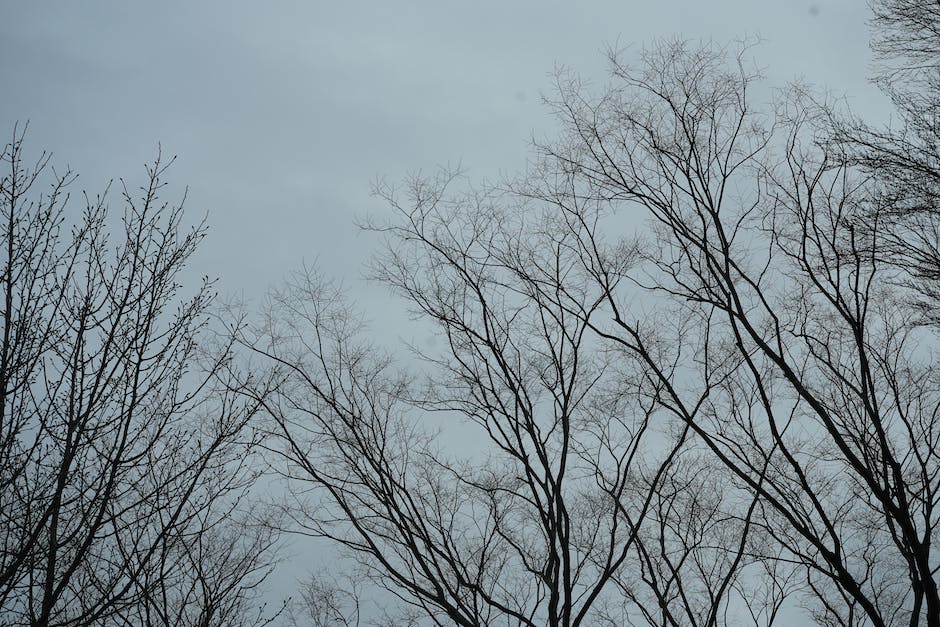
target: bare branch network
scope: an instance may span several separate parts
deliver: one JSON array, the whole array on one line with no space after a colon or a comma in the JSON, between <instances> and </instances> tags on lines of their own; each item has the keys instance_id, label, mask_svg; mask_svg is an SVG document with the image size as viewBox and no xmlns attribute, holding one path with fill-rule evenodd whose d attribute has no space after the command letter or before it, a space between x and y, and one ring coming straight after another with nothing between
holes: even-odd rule
<instances>
[{"instance_id":1,"label":"bare branch network","mask_svg":"<svg viewBox=\"0 0 940 627\"><path fill-rule=\"evenodd\" d=\"M188 230L182 223L182 206L159 200L168 163L158 156L137 193L120 184L123 213L116 217L108 211L108 194L84 198L84 208L73 221L68 196L76 175L53 171L46 154L30 165L23 155L23 131L15 130L1 157L6 170L0 183L0 207L4 263L0 277L3 313L0 347L0 623L41 625L208 625L262 623L265 612L250 622L250 612L257 610L255 588L270 570L275 531L251 510L245 496L260 472L250 453L257 444L248 424L259 406L234 388L233 338L216 335L210 325L214 289L208 281L187 292L179 282L181 272L206 231L202 224Z\"/></svg>"},{"instance_id":2,"label":"bare branch network","mask_svg":"<svg viewBox=\"0 0 940 627\"><path fill-rule=\"evenodd\" d=\"M27 168L17 131L3 156L8 172L2 183L4 324L0 358L0 609L9 624L238 624L391 625L660 626L791 625L940 627L939 561L933 540L940 517L940 370L936 366L940 261L940 10L933 0L878 0L872 4L879 85L894 105L897 125L880 128L801 87L769 91L751 62L752 47L662 41L636 57L610 52L610 83L598 88L560 71L550 105L562 130L555 139L537 143L530 170L500 185L472 186L453 170L377 188L393 216L366 224L386 242L369 274L400 296L438 341L412 350L410 368L367 337L364 320L334 283L307 269L270 294L261 314L213 313L211 283L186 293L177 278L205 231L182 229L180 207L158 202L165 166L157 159L139 196L122 188L126 212L114 221L103 199L86 199L82 219L68 222L64 209L72 174L56 175L48 192L36 193L47 160ZM263 607L258 591L278 560L273 550L282 532L325 540L341 557L283 607ZM263 473L284 492L261 501L255 487Z\"/></svg>"}]
</instances>

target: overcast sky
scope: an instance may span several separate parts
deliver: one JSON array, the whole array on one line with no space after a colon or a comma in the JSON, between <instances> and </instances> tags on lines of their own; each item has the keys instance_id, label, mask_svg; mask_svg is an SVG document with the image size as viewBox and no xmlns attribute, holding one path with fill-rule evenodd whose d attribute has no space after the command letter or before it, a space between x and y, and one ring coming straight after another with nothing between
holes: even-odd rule
<instances>
[{"instance_id":1,"label":"overcast sky","mask_svg":"<svg viewBox=\"0 0 940 627\"><path fill-rule=\"evenodd\" d=\"M603 50L612 43L640 47L658 37L725 40L758 35L764 42L753 53L773 85L799 78L843 96L860 111L878 110L878 98L869 85L868 12L862 0L625 0L605 2L293 2L7 2L0 3L0 131L10 137L14 122L29 120L29 144L34 154L46 148L82 174L77 187L99 192L113 176L141 182L144 163L155 156L157 144L179 157L169 179L177 193L189 186L188 208L194 221L208 211L211 231L193 270L222 279L222 290L254 299L303 262L317 262L324 271L353 284L375 241L357 231L353 219L383 209L370 195L370 184L379 176L394 181L412 171L460 161L473 178L520 170L529 154L527 144L532 135L551 136L554 124L540 98L551 91L551 71L562 64L602 81L606 65ZM359 298L373 301L386 296L370 289Z\"/></svg>"},{"instance_id":2,"label":"overcast sky","mask_svg":"<svg viewBox=\"0 0 940 627\"><path fill-rule=\"evenodd\" d=\"M212 231L197 261L199 274L222 277L223 289L253 298L303 261L317 261L326 272L354 280L374 241L356 230L352 218L382 209L369 194L370 183L380 176L395 181L408 172L460 161L473 178L514 171L524 164L531 135L550 136L554 125L539 98L551 90L550 72L560 64L601 80L606 66L602 50L612 42L639 47L657 37L727 40L746 35L764 38L753 54L776 85L798 77L845 95L863 109L870 99L867 11L863 0L682 0L598 2L152 2L82 2L5 2L0 17L0 130L8 136L15 121L30 120L29 147L50 150L82 174L78 187L97 192L114 176L140 182L143 163L154 156L158 142L179 159L168 180L179 190L189 185L188 214L195 220L207 211Z\"/></svg>"}]
</instances>

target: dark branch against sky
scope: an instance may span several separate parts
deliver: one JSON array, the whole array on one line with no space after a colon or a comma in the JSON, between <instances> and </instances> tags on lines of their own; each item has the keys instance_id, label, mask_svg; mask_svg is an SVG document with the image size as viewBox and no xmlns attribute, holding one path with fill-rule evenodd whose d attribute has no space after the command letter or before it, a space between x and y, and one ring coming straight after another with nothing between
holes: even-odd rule
<instances>
[{"instance_id":1,"label":"dark branch against sky","mask_svg":"<svg viewBox=\"0 0 940 627\"><path fill-rule=\"evenodd\" d=\"M565 65L602 84L607 67L604 52L610 45L639 48L657 38L676 37L723 42L744 37L761 38L752 55L775 86L796 79L827 88L861 112L878 117L883 97L869 85L868 12L861 0L673 0L666 2L510 2L454 3L422 2L146 3L111 2L6 3L0 9L0 129L10 133L15 122L29 121L28 148L54 150L53 163L72 165L81 175L77 188L100 191L111 178L126 177L132 185L144 178L143 164L156 156L158 142L165 153L179 155L170 178L178 195L188 185L187 216L195 222L207 211L210 234L191 265L196 273L220 278L220 291L255 299L304 262L317 264L326 275L343 278L361 300L388 298L383 289L366 290L356 282L376 243L356 227L354 218L383 211L383 202L369 195L375 179L400 180L406 173L460 162L473 180L521 170L529 154L526 141L553 133L555 126L540 96L552 92L552 70ZM279 570L284 580L304 572Z\"/></svg>"}]
</instances>

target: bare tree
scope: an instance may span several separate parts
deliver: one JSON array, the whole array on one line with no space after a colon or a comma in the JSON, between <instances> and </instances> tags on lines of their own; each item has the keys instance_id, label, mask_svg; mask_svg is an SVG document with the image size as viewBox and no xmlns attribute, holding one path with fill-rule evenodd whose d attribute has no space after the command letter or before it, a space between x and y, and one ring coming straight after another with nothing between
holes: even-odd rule
<instances>
[{"instance_id":1,"label":"bare tree","mask_svg":"<svg viewBox=\"0 0 940 627\"><path fill-rule=\"evenodd\" d=\"M336 572L329 575L321 575L315 574L308 578L301 592L299 603L294 603L291 612L292 625L311 625L315 627L357 627L361 624L362 612L361 590L359 584L353 579L340 578L337 582Z\"/></svg>"},{"instance_id":2,"label":"bare tree","mask_svg":"<svg viewBox=\"0 0 940 627\"><path fill-rule=\"evenodd\" d=\"M335 288L307 272L274 297L266 320L246 342L273 365L277 392L261 400L281 439L298 530L340 543L379 585L434 624L768 625L800 608L822 625L940 625L939 561L934 545L940 501L940 382L923 313L935 317L937 252L937 8L925 0L885 0L875 4L876 48L884 60L907 59L881 76L905 123L901 130L874 130L795 88L777 93L767 106L753 103L760 76L750 68L747 49L666 41L645 51L634 66L611 53L612 83L594 91L571 73L560 73L554 107L564 130L559 140L542 142L533 169L506 189L453 193L454 173L412 180L404 193L380 187L397 217L369 227L385 234L389 245L372 270L436 328L441 349L416 349L424 376L407 376L374 346L358 339L362 323Z\"/></svg>"},{"instance_id":3,"label":"bare tree","mask_svg":"<svg viewBox=\"0 0 940 627\"><path fill-rule=\"evenodd\" d=\"M256 473L249 460L254 441L245 424L258 407L230 387L231 340L214 334L209 315L214 293L210 281L187 293L180 283L182 271L206 231L201 224L190 230L182 226L182 205L167 204L158 199L167 165L157 158L138 197L122 184L123 215L115 218L107 210L107 194L85 200L83 210L74 218L68 202L73 172L55 172L45 154L31 167L24 161L22 132L16 130L1 154L6 171L0 183L2 331L0 342L0 606L4 624L64 625L113 624L232 624L246 618L255 600L252 590L264 578L270 558L271 534L230 525L246 512L244 497Z\"/></svg>"},{"instance_id":4,"label":"bare tree","mask_svg":"<svg viewBox=\"0 0 940 627\"><path fill-rule=\"evenodd\" d=\"M845 152L846 159L877 182L877 208L882 241L881 261L903 269L908 281L914 284L914 296L926 321L936 324L939 320L936 312L940 299L940 163L940 9L935 2L920 0L880 0L872 2L874 34L873 48L881 65L874 81L894 105L891 124L884 127L872 124L838 109L829 108L825 128L819 129L829 137L831 151Z\"/></svg>"},{"instance_id":5,"label":"bare tree","mask_svg":"<svg viewBox=\"0 0 940 627\"><path fill-rule=\"evenodd\" d=\"M773 117L754 109L749 97L755 77L744 61L721 48L669 43L650 50L636 69L612 57L616 85L594 96L574 80L562 79L556 108L568 131L562 141L542 146L547 176L569 178L572 192L563 198L544 193L545 181L524 190L581 218L571 198L610 203L624 212L641 211L651 220L654 238L642 272L633 273L634 283L657 304L657 318L693 320L683 335L644 321L648 314L636 309L637 292L619 289L593 241L583 251L595 257L595 282L604 288L614 320L590 327L644 364L659 409L688 425L699 441L755 500L754 522L771 542L772 559L803 565L804 602L823 625L940 625L940 611L932 533L937 524L937 424L940 396L930 356L917 349L928 337L913 327L897 265L883 261L889 243L880 224L885 212L878 181L847 154L814 133L821 111L801 95L785 96Z\"/></svg>"},{"instance_id":6,"label":"bare tree","mask_svg":"<svg viewBox=\"0 0 940 627\"><path fill-rule=\"evenodd\" d=\"M292 511L300 532L335 540L368 571L371 581L436 624L617 625L638 621L659 625L729 625L749 611L773 621L767 597L740 596L739 575L746 569L764 569L748 546L756 500L747 494L706 494L696 451L686 446L692 429L679 421L654 421L658 405L645 384L649 377L615 345L607 350L593 331L608 294L590 278L601 266L623 272L636 256L628 247L583 253L582 244L596 242L600 218L572 221L510 197L487 194L446 195L453 173L444 172L438 179L415 179L402 202L393 190L380 190L398 211L398 220L374 227L390 238L387 254L375 263L374 274L406 297L418 314L435 323L442 350L417 352L429 368L425 378L404 377L376 347L357 339L362 323L334 286L307 272L274 295L266 321L246 343L276 366L277 392L263 401L281 437L295 502ZM452 430L460 430L462 447L452 441ZM443 417L440 431L432 427L434 415Z\"/></svg>"}]
</instances>

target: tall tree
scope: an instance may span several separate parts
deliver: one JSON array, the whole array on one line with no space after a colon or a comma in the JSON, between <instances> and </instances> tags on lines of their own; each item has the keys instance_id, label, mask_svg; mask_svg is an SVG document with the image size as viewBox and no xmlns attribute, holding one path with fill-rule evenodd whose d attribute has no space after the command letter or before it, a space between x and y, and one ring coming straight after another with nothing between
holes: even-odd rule
<instances>
[{"instance_id":1,"label":"tall tree","mask_svg":"<svg viewBox=\"0 0 940 627\"><path fill-rule=\"evenodd\" d=\"M23 133L15 130L0 159L6 170L0 183L2 337L0 341L0 610L5 624L63 625L114 624L219 624L253 608L253 589L268 571L272 536L261 527L234 532L226 521L246 513L242 500L255 473L247 459L254 442L245 424L258 408L229 387L231 341L213 333L209 316L214 294L210 281L187 293L180 284L181 274L205 232L205 227L183 228L182 204L166 204L158 198L168 164L156 159L138 196L122 184L123 215L115 217L107 209L107 194L86 200L79 212L68 199L75 174L54 172L47 154L30 167L23 154Z\"/></svg>"},{"instance_id":2,"label":"tall tree","mask_svg":"<svg viewBox=\"0 0 940 627\"><path fill-rule=\"evenodd\" d=\"M822 625L940 625L935 529L940 521L940 376L932 353L937 275L937 2L885 0L875 4L876 51L891 62L879 79L901 112L902 129L875 130L796 89L781 92L768 110L753 103L760 76L749 67L746 49L668 41L651 47L633 64L611 54L612 82L596 90L568 72L559 75L554 107L563 129L558 140L541 143L532 170L505 189L453 193L452 173L411 181L404 197L382 188L397 217L378 226L390 244L373 271L436 327L441 348L417 350L428 366L426 382L402 375L374 347L356 339L361 323L334 289L308 274L274 297L270 315L248 342L274 365L279 388L264 404L281 438L301 529L336 541L363 565L373 581L435 624L770 624L800 608ZM479 449L459 457L446 437L457 428L476 435L459 440ZM324 593L311 605L346 618L360 615L330 605L342 596ZM446 416L443 434L428 428L427 415Z\"/></svg>"},{"instance_id":3,"label":"tall tree","mask_svg":"<svg viewBox=\"0 0 940 627\"><path fill-rule=\"evenodd\" d=\"M651 221L653 237L646 265L633 281L657 303L656 318L690 321L679 334L635 308L638 292L620 290L592 241L583 249L597 269L594 280L604 288L613 320L592 328L644 365L658 409L689 426L700 444L733 475L736 486L756 499L756 524L766 536L767 559L801 565L805 583L802 598L822 624L938 625L940 614L933 532L938 522L937 435L940 389L931 356L919 350L930 334L911 325L910 287L903 279L908 266L889 259L898 236L895 207L884 204L883 182L852 155L817 133L829 114L799 92L782 98L772 119L753 108L749 96L754 78L743 61L716 47L694 48L678 42L648 51L637 69L613 59L618 84L595 97L573 81L561 82L557 109L568 131L562 141L543 146L545 177L525 192L581 217L574 200L610 203L622 212L641 212ZM560 196L543 192L559 178L573 191Z\"/></svg>"},{"instance_id":4,"label":"tall tree","mask_svg":"<svg viewBox=\"0 0 940 627\"><path fill-rule=\"evenodd\" d=\"M756 500L751 497L743 519L719 483L703 474L709 464L688 441L692 430L686 425L655 420L656 402L647 392L648 375L624 359L620 347L605 348L591 330L606 303L606 292L593 282L581 244L594 240L600 221L573 222L501 196L471 194L448 197L445 192L453 173L445 173L437 180L415 180L402 201L385 189L399 216L393 223L373 226L388 235L388 253L375 263L375 275L405 296L419 314L433 322L443 349L421 353L430 370L418 380L401 375L375 346L358 339L362 321L328 282L306 272L273 297L269 316L249 342L259 354L275 363L279 389L264 402L281 436L300 531L336 541L365 568L369 580L438 624L619 625L645 616L654 624L731 624L742 612L767 613L768 595L743 595L738 579L744 569L763 569L746 548ZM604 252L605 265L625 269L635 254L621 248ZM350 617L332 606L342 596L330 593L311 606ZM455 446L447 431L460 429L465 447ZM441 433L430 426L434 416L442 416Z\"/></svg>"}]
</instances>

